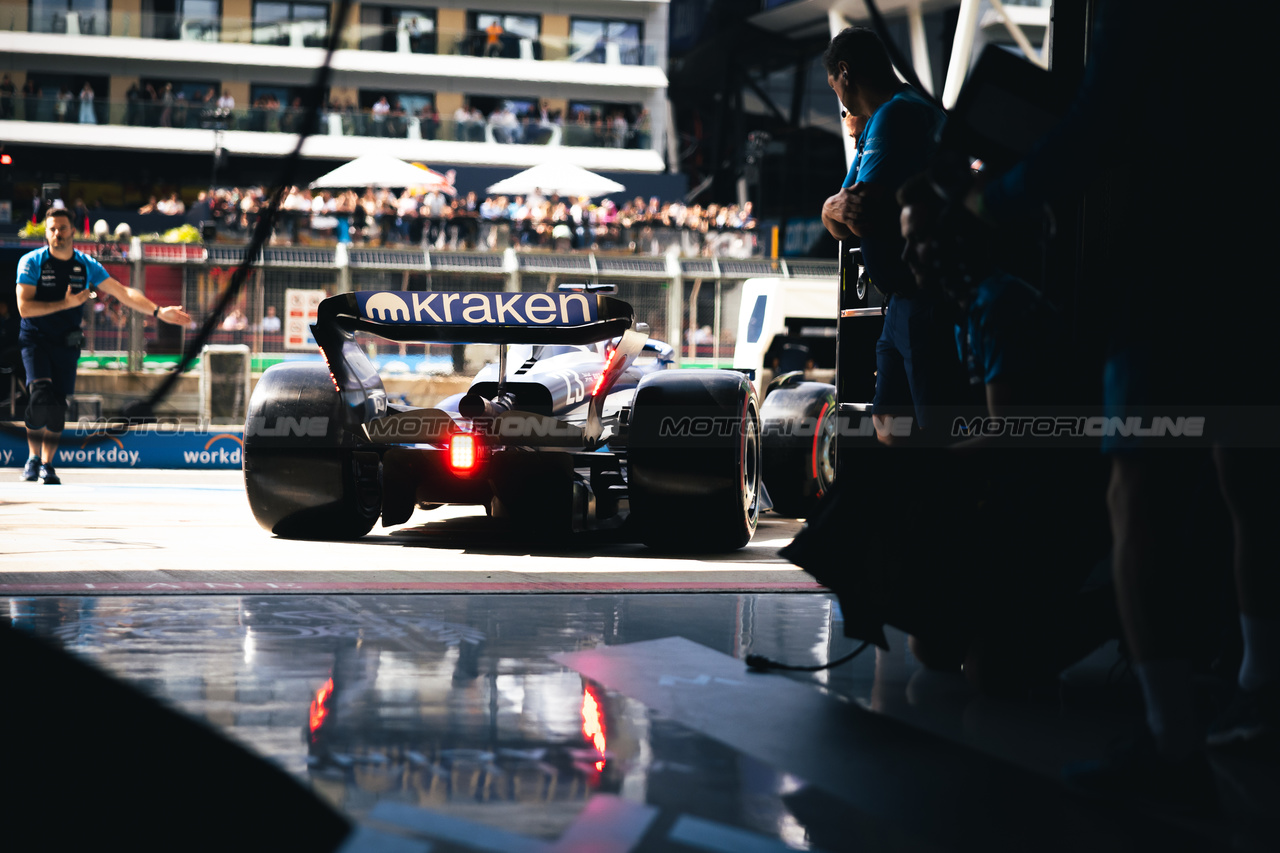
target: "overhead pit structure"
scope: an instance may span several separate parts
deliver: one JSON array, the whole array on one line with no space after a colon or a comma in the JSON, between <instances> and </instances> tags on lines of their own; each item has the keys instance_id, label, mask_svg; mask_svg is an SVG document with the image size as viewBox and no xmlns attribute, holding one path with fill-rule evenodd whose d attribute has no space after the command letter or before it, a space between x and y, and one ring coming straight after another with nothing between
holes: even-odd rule
<instances>
[{"instance_id":1,"label":"overhead pit structure","mask_svg":"<svg viewBox=\"0 0 1280 853\"><path fill-rule=\"evenodd\" d=\"M813 218L852 160L853 145L840 128L839 106L827 85L820 58L832 35L848 25L872 26L864 0L803 0L759 5L772 7L742 19L741 3L713 0L702 11L673 17L669 91L676 118L681 169L690 176L690 204L733 199L754 201L762 218ZM983 45L997 43L1044 66L1048 61L1049 6L985 0L881 0L876 4L885 19L891 40L915 72L925 90L951 103Z\"/></svg>"}]
</instances>

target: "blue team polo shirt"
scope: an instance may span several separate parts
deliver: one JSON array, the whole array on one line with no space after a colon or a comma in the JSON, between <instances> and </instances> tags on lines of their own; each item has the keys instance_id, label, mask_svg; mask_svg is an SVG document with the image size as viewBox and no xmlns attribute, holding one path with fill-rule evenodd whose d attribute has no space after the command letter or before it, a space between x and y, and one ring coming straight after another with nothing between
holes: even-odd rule
<instances>
[{"instance_id":1,"label":"blue team polo shirt","mask_svg":"<svg viewBox=\"0 0 1280 853\"><path fill-rule=\"evenodd\" d=\"M962 324L955 326L957 348L973 384L988 384L1000 381L1018 382L1028 387L1057 388L1053 368L1062 352L1062 330L1056 311L1022 280L1003 273L995 273L977 287Z\"/></svg>"},{"instance_id":2,"label":"blue team polo shirt","mask_svg":"<svg viewBox=\"0 0 1280 853\"><path fill-rule=\"evenodd\" d=\"M35 286L35 301L60 301L67 296L68 290L77 291L87 287L94 290L110 276L99 262L76 249L69 260L61 260L51 255L50 248L46 246L28 253L21 258L18 265L17 284ZM81 327L82 308L78 306L43 316L21 318L20 339L44 338L59 341L68 333Z\"/></svg>"},{"instance_id":3,"label":"blue team polo shirt","mask_svg":"<svg viewBox=\"0 0 1280 853\"><path fill-rule=\"evenodd\" d=\"M913 88L906 86L876 110L864 130L863 150L848 173L843 186L850 187L859 182L882 185L893 193L911 177L925 170L936 151L945 119L945 113ZM895 229L891 235L873 235L862 239L863 260L871 281L884 290L914 290L914 278L901 256L902 242Z\"/></svg>"}]
</instances>

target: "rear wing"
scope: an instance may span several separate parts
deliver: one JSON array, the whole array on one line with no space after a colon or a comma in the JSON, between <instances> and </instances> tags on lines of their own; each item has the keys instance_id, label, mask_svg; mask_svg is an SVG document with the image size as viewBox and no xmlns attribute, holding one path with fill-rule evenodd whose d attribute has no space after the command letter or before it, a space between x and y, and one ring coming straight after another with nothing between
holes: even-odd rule
<instances>
[{"instance_id":1,"label":"rear wing","mask_svg":"<svg viewBox=\"0 0 1280 853\"><path fill-rule=\"evenodd\" d=\"M325 358L335 387L343 399L350 427L386 413L386 394L377 370L353 337L358 330L396 341L502 344L500 364L505 360L506 344L588 344L623 336L630 341L639 335L639 344L624 349L640 349L645 337L635 327L633 308L628 303L593 292L528 293L413 291L364 291L340 294L321 301L312 333Z\"/></svg>"},{"instance_id":2,"label":"rear wing","mask_svg":"<svg viewBox=\"0 0 1280 853\"><path fill-rule=\"evenodd\" d=\"M505 292L362 291L331 296L319 304L316 326L316 341L330 337L325 331L352 333L362 331L395 341L513 344L590 344L619 336L634 326L634 311L629 303L592 292L513 293Z\"/></svg>"}]
</instances>

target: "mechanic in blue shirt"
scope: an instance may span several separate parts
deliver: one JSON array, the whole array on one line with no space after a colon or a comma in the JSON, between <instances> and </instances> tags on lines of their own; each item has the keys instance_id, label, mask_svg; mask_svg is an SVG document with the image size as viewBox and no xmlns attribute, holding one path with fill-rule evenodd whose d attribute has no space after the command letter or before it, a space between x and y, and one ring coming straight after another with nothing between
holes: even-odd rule
<instances>
[{"instance_id":1,"label":"mechanic in blue shirt","mask_svg":"<svg viewBox=\"0 0 1280 853\"><path fill-rule=\"evenodd\" d=\"M997 266L990 231L958 203L945 229L941 223L945 204L927 173L908 180L895 195L901 208L900 228L904 243L903 257L922 291L936 293L953 312L955 346L971 385L984 387L987 414L994 417L1010 414L1009 407L1075 406L1083 402L1084 391L1074 372L1059 310L1036 289Z\"/></svg>"},{"instance_id":2,"label":"mechanic in blue shirt","mask_svg":"<svg viewBox=\"0 0 1280 853\"><path fill-rule=\"evenodd\" d=\"M823 57L829 83L848 112L869 117L862 138L862 149L840 191L825 201L821 217L831 235L841 241L858 236L869 281L889 298L882 335L876 346L877 376L873 410L880 439L889 444L888 415L914 413L917 427L941 433L947 425L933 421L929 410L959 402L963 382L951 345L950 323L941 315L935 299L919 292L903 258L894 193L906 179L924 170L936 150L945 115L940 108L897 78L882 41L870 29L851 27L834 36Z\"/></svg>"},{"instance_id":3,"label":"mechanic in blue shirt","mask_svg":"<svg viewBox=\"0 0 1280 853\"><path fill-rule=\"evenodd\" d=\"M884 644L884 623L907 632L913 656L931 670L962 671L983 692L1015 696L1034 685L1051 684L1061 670L1118 633L1112 589L1089 585L1092 570L1110 545L1101 493L1106 469L1092 447L1058 447L1040 437L953 436L953 421L939 438L953 444L909 453L867 453L858 470L865 481L877 483L877 535L851 559L845 540L844 511L831 503L783 553L840 596L847 636ZM954 321L951 345L969 369L971 387L985 391L986 406L969 414L1002 417L1046 413L1080 400L1070 380L1071 354L1057 309L1029 284L1000 270L995 236L956 202L949 210L926 174L909 179L896 193L903 258L919 291L934 298L938 317ZM1045 541L1056 546L1029 564L1025 554L1042 551Z\"/></svg>"},{"instance_id":4,"label":"mechanic in blue shirt","mask_svg":"<svg viewBox=\"0 0 1280 853\"><path fill-rule=\"evenodd\" d=\"M82 337L82 306L100 292L113 297L130 308L173 324L186 325L191 319L181 306L158 307L142 293L115 281L96 260L73 248L74 226L65 207L53 207L47 212L45 221L47 246L24 255L18 264L17 303L21 319L19 342L30 395L24 418L30 454L21 479L53 485L60 483L52 461L64 427L67 397L74 392Z\"/></svg>"},{"instance_id":5,"label":"mechanic in blue shirt","mask_svg":"<svg viewBox=\"0 0 1280 853\"><path fill-rule=\"evenodd\" d=\"M912 523L929 525L939 538L959 543L946 555L944 571L934 576L917 571L906 611L918 620L910 642L917 657L928 665L964 663L967 676L985 690L1004 694L1055 677L1060 670L1118 633L1112 591L1106 586L1086 588L1094 565L1107 550L1109 538L1101 492L1106 480L1105 466L1091 446L1063 447L1043 438L986 435L959 439L953 454L930 461L930 483L942 496L935 505L924 504ZM972 387L984 389L989 417L1052 415L1083 400L1059 310L1034 287L999 268L995 235L957 202L949 208L924 173L906 182L896 194L906 261L921 291L934 294L955 319L954 338ZM1057 542L1054 551L1029 566L1024 556L1046 543Z\"/></svg>"},{"instance_id":6,"label":"mechanic in blue shirt","mask_svg":"<svg viewBox=\"0 0 1280 853\"><path fill-rule=\"evenodd\" d=\"M970 377L970 385L984 385L990 415L997 416L1008 402L1008 385L1025 389L1021 401L1030 404L1035 392L1054 385L1044 373L1043 353L1056 351L1061 345L1060 322L1056 311L1024 281L998 270L980 283L965 306L965 313L955 330L958 353Z\"/></svg>"},{"instance_id":7,"label":"mechanic in blue shirt","mask_svg":"<svg viewBox=\"0 0 1280 853\"><path fill-rule=\"evenodd\" d=\"M1084 77L1068 115L1015 166L971 192L968 204L991 222L1015 223L1079 192L1100 174L1123 177L1108 187L1107 209L1121 212L1105 236L1117 244L1090 289L1113 313L1104 383L1107 416L1209 414L1204 427L1212 449L1190 442L1181 453L1142 436L1108 436L1102 448L1111 456L1112 480L1107 493L1116 545L1113 566L1129 652L1144 699L1149 737L1074 781L1094 791L1166 801L1183 812L1214 799L1213 775L1202 746L1263 751L1280 742L1280 545L1274 518L1280 510L1280 453L1276 452L1274 412L1280 401L1275 340L1278 293L1271 278L1274 210L1275 135L1255 89L1237 81L1272 78L1269 27L1242 27L1229 15L1205 14L1202 5L1180 0L1130 0L1098 4ZM1233 703L1206 733L1197 717L1195 660L1202 655L1186 626L1214 615L1186 549L1207 534L1203 518L1185 526L1173 522L1196 490L1184 467L1210 451L1235 536L1233 568L1243 649ZM1184 180L1185 150L1169 140L1169 120L1191 108L1203 104L1213 112L1205 139L1211 168ZM1188 270L1187 258L1204 255L1204 274ZM1205 302L1220 294L1223 308L1205 311Z\"/></svg>"}]
</instances>

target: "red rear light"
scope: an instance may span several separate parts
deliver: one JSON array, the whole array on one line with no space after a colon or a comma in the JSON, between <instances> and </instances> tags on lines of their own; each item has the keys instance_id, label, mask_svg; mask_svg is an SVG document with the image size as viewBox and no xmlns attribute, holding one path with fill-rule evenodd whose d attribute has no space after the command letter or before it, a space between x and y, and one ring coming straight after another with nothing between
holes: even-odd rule
<instances>
[{"instance_id":1,"label":"red rear light","mask_svg":"<svg viewBox=\"0 0 1280 853\"><path fill-rule=\"evenodd\" d=\"M456 473L468 473L474 471L479 462L479 449L477 440L475 435L470 433L456 433L451 436L449 443L449 466Z\"/></svg>"}]
</instances>

